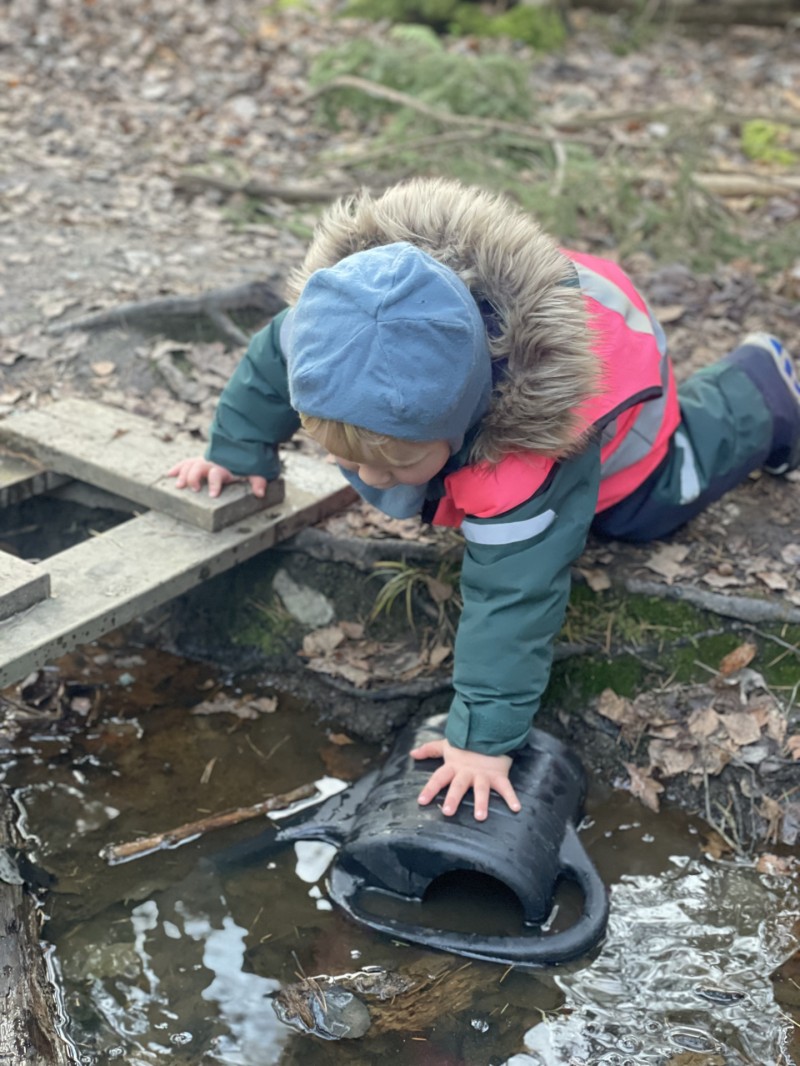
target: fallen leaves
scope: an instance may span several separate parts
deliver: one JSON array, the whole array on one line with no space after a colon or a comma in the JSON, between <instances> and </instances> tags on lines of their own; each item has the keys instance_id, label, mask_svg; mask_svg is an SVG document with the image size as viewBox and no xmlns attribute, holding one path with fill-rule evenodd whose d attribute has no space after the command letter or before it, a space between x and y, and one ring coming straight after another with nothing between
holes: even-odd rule
<instances>
[{"instance_id":1,"label":"fallen leaves","mask_svg":"<svg viewBox=\"0 0 800 1066\"><path fill-rule=\"evenodd\" d=\"M257 719L263 714L273 714L278 708L278 698L273 696L256 697L252 696L230 696L223 692L219 692L211 699L195 706L192 711L193 716L207 716L219 714L230 714L242 720L252 720Z\"/></svg>"},{"instance_id":2,"label":"fallen leaves","mask_svg":"<svg viewBox=\"0 0 800 1066\"><path fill-rule=\"evenodd\" d=\"M764 853L757 858L755 865L756 870L760 873L778 877L795 876L800 866L800 860L792 856L779 856L769 853Z\"/></svg>"},{"instance_id":3,"label":"fallen leaves","mask_svg":"<svg viewBox=\"0 0 800 1066\"><path fill-rule=\"evenodd\" d=\"M336 624L319 628L307 634L304 638L300 655L307 659L307 666L316 672L339 678L358 688L365 688L376 682L406 682L434 671L443 665L452 654L452 647L448 644L434 641L421 647L415 647L401 642L383 643L365 637L363 624L341 620Z\"/></svg>"},{"instance_id":4,"label":"fallen leaves","mask_svg":"<svg viewBox=\"0 0 800 1066\"><path fill-rule=\"evenodd\" d=\"M684 566L683 564L690 551L689 545L669 544L660 546L645 562L645 566L649 569L665 578L668 584L672 584L677 577L687 576L687 572L693 572L693 569Z\"/></svg>"},{"instance_id":5,"label":"fallen leaves","mask_svg":"<svg viewBox=\"0 0 800 1066\"><path fill-rule=\"evenodd\" d=\"M719 665L719 673L727 677L749 665L755 657L757 653L757 646L751 643L744 643L725 656L724 656Z\"/></svg>"},{"instance_id":6,"label":"fallen leaves","mask_svg":"<svg viewBox=\"0 0 800 1066\"><path fill-rule=\"evenodd\" d=\"M659 796L664 790L664 786L649 775L646 771L632 763L625 762L624 765L630 777L629 791L652 811L658 812L660 804Z\"/></svg>"},{"instance_id":7,"label":"fallen leaves","mask_svg":"<svg viewBox=\"0 0 800 1066\"><path fill-rule=\"evenodd\" d=\"M709 776L719 775L729 763L756 764L771 754L783 758L800 759L800 736L787 736L787 720L777 699L766 690L760 675L748 668L758 650L751 644L743 644L721 660L718 682L709 684L677 684L655 692L645 692L631 700L607 688L596 703L597 712L620 728L620 738L636 751L646 737L646 766L626 761L630 791L653 811L658 811L664 780L686 774L692 783L699 784ZM784 809L763 795L760 813L767 823L770 839L779 832L778 812Z\"/></svg>"}]
</instances>

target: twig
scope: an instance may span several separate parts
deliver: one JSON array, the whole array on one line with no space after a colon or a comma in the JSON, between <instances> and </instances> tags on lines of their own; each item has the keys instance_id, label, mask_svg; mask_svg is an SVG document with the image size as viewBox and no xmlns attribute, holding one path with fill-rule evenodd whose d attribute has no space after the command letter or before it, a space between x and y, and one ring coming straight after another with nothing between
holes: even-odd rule
<instances>
[{"instance_id":1,"label":"twig","mask_svg":"<svg viewBox=\"0 0 800 1066\"><path fill-rule=\"evenodd\" d=\"M800 644L793 644L774 635L761 630L754 626L748 626L747 628L756 635L779 645L788 651L800 656Z\"/></svg>"},{"instance_id":2,"label":"twig","mask_svg":"<svg viewBox=\"0 0 800 1066\"><path fill-rule=\"evenodd\" d=\"M173 847L211 831L232 826L275 810L284 809L299 801L314 795L318 789L313 783L300 786L286 793L272 796L252 806L238 808L212 815L196 821L184 824L176 828L131 842L103 847L99 855L111 865L116 865L161 850Z\"/></svg>"},{"instance_id":3,"label":"twig","mask_svg":"<svg viewBox=\"0 0 800 1066\"><path fill-rule=\"evenodd\" d=\"M536 127L473 115L463 115L429 105L415 97L370 80L350 75L341 75L308 93L304 99L305 103L322 94L344 88L355 89L375 99L380 99L398 106L408 108L445 126L468 127L507 132L552 144L554 131L551 126Z\"/></svg>"}]
</instances>

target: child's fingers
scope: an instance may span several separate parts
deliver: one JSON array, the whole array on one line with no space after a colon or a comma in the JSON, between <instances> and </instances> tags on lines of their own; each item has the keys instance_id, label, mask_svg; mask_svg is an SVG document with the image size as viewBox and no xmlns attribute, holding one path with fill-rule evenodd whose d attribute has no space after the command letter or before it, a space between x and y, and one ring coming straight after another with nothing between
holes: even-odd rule
<instances>
[{"instance_id":1,"label":"child's fingers","mask_svg":"<svg viewBox=\"0 0 800 1066\"><path fill-rule=\"evenodd\" d=\"M521 810L521 804L509 779L503 776L499 776L491 781L491 786L495 792L497 792L506 803L510 810L517 812Z\"/></svg>"},{"instance_id":2,"label":"child's fingers","mask_svg":"<svg viewBox=\"0 0 800 1066\"><path fill-rule=\"evenodd\" d=\"M470 774L458 773L453 779L448 790L442 808L443 815L449 816L455 814L465 794L473 785L473 781ZM485 808L488 801L484 801ZM486 815L484 812L484 819Z\"/></svg>"},{"instance_id":3,"label":"child's fingers","mask_svg":"<svg viewBox=\"0 0 800 1066\"><path fill-rule=\"evenodd\" d=\"M207 477L209 496L213 498L219 495L226 481L225 472L222 467L212 466L208 471Z\"/></svg>"},{"instance_id":4,"label":"child's fingers","mask_svg":"<svg viewBox=\"0 0 800 1066\"><path fill-rule=\"evenodd\" d=\"M436 770L430 777L419 794L418 801L421 805L426 805L432 801L438 793L448 786L453 777L453 771L444 764Z\"/></svg>"},{"instance_id":5,"label":"child's fingers","mask_svg":"<svg viewBox=\"0 0 800 1066\"><path fill-rule=\"evenodd\" d=\"M440 740L436 740L427 742L410 751L410 755L415 759L442 758L444 753L444 741Z\"/></svg>"},{"instance_id":6,"label":"child's fingers","mask_svg":"<svg viewBox=\"0 0 800 1066\"><path fill-rule=\"evenodd\" d=\"M474 818L479 821L485 820L488 815L488 811L490 788L488 779L479 776L472 784L474 803Z\"/></svg>"},{"instance_id":7,"label":"child's fingers","mask_svg":"<svg viewBox=\"0 0 800 1066\"><path fill-rule=\"evenodd\" d=\"M248 478L251 489L253 493L256 497L262 498L265 496L267 488L267 479L259 476L252 476Z\"/></svg>"}]
</instances>

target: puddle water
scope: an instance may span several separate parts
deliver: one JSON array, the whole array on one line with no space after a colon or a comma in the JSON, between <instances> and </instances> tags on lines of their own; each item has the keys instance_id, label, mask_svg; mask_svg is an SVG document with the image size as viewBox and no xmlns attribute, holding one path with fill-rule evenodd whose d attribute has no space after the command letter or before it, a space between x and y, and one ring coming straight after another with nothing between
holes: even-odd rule
<instances>
[{"instance_id":1,"label":"puddle water","mask_svg":"<svg viewBox=\"0 0 800 1066\"><path fill-rule=\"evenodd\" d=\"M800 888L795 880L759 875L750 865L709 861L701 852L702 824L674 811L653 816L627 794L593 786L583 839L613 895L608 938L593 958L565 968L525 974L406 947L351 925L325 899L324 873L333 849L310 842L232 862L229 850L271 832L263 817L114 867L99 857L104 846L161 831L315 781L353 780L382 760L378 749L328 734L321 712L279 692L276 709L257 679L226 683L209 668L158 652L121 647L112 641L82 649L62 663L67 714L41 717L0 728L0 776L15 794L34 860L50 879L45 936L55 949L74 1041L86 1064L223 1063L232 1066L375 1063L385 1058L404 1066L793 1066L790 1038L796 1030L789 1003L776 1000L769 975L797 949ZM395 974L435 974L419 994L368 1004L359 1039L323 1040L300 1033L279 1019L274 997L304 976L353 974L379 966ZM432 919L473 927L489 923L512 931L520 925L519 905L485 884L442 885L429 904ZM233 712L244 696L257 697L257 717L244 719ZM191 714L200 705L217 713Z\"/></svg>"}]
</instances>

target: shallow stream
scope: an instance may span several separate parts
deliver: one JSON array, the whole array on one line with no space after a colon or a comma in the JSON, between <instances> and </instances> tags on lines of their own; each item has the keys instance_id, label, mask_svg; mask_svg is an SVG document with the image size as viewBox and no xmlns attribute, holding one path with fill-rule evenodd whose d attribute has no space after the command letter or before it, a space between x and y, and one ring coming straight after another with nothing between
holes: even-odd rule
<instances>
[{"instance_id":1,"label":"shallow stream","mask_svg":"<svg viewBox=\"0 0 800 1066\"><path fill-rule=\"evenodd\" d=\"M672 810L653 815L627 793L593 782L582 838L612 893L611 922L603 948L579 964L529 975L407 947L352 926L325 899L324 869L332 850L324 845L298 845L246 862L218 861L231 847L270 831L263 817L112 867L99 856L102 847L168 829L218 811L247 805L311 781L352 781L383 759L382 751L327 730L323 711L279 692L274 711L268 690L251 677L238 685L209 668L151 650L126 647L112 640L80 650L60 665L68 689L42 706L42 712L0 733L0 776L14 790L34 860L50 879L45 932L62 979L71 1035L86 1064L216 1063L245 1066L382 1062L408 1066L791 1066L797 1062L798 985L792 979L776 984L769 976L797 950L800 888L796 879L759 874L751 862L712 860L703 853L704 824ZM420 996L369 1006L368 1030L357 1039L323 1040L284 1025L273 1007L275 994L303 978L351 974L370 968L439 975ZM430 903L432 921L449 919L463 927L521 929L519 907L507 895L470 881L444 886ZM256 717L245 718L235 711L255 699Z\"/></svg>"}]
</instances>

